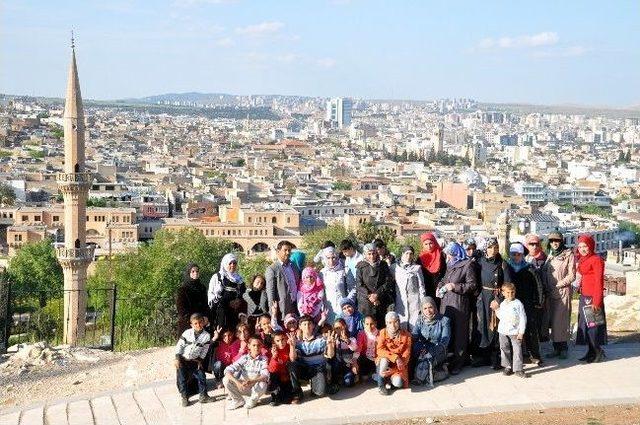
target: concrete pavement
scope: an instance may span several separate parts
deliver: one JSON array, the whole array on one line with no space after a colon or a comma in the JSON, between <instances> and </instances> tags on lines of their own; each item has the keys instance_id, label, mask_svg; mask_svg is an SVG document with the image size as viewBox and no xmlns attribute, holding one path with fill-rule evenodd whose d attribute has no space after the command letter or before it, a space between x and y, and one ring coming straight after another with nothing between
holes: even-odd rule
<instances>
[{"instance_id":1,"label":"concrete pavement","mask_svg":"<svg viewBox=\"0 0 640 425\"><path fill-rule=\"evenodd\" d=\"M181 408L174 382L162 382L133 391L121 391L108 394L88 395L83 399L66 400L26 409L0 412L0 425L140 425L203 425L212 423L237 424L326 424L351 423L425 416L439 416L588 405L640 403L640 344L613 344L606 347L607 361L597 364L584 364L576 360L584 351L583 347L573 348L569 360L548 362L542 367L528 367L531 378L506 377L487 368L467 368L459 375L442 382L435 389L417 388L397 391L389 397L380 396L373 385L363 384L351 389L343 389L335 396L320 398L306 397L302 404L295 406L287 405L273 408L262 404L251 410L242 409L227 411L222 390L210 391L211 395L218 396L219 401L203 405L195 403L186 408ZM269 398L265 397L262 401L266 405Z\"/></svg>"}]
</instances>

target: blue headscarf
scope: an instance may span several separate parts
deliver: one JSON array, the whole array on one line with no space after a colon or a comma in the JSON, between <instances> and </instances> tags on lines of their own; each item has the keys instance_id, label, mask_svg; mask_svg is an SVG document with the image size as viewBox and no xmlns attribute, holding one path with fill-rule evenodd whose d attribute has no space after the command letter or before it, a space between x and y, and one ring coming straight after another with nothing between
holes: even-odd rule
<instances>
[{"instance_id":1,"label":"blue headscarf","mask_svg":"<svg viewBox=\"0 0 640 425\"><path fill-rule=\"evenodd\" d=\"M444 253L452 256L453 258L447 262L447 266L449 267L453 266L459 262L463 260L467 259L466 251L464 249L459 243L453 241L448 243L444 249Z\"/></svg>"},{"instance_id":2,"label":"blue headscarf","mask_svg":"<svg viewBox=\"0 0 640 425\"><path fill-rule=\"evenodd\" d=\"M290 261L297 267L300 272L305 268L306 262L306 255L303 251L296 249L291 252L290 259Z\"/></svg>"}]
</instances>

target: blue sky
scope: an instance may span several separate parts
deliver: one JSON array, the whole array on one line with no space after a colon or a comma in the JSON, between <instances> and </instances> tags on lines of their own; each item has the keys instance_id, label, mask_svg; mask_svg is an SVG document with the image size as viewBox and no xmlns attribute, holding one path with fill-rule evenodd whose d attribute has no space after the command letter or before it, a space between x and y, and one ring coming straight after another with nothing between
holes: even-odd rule
<instances>
[{"instance_id":1,"label":"blue sky","mask_svg":"<svg viewBox=\"0 0 640 425\"><path fill-rule=\"evenodd\" d=\"M640 2L636 0L620 1L495 1L417 0L413 1L317 0L155 0L137 1L117 0L85 1L0 0L0 93L63 96L69 57L69 29L75 29L80 78L84 98L113 99L176 92L194 91L242 94L285 94L379 98L430 99L445 97L471 97L482 101L623 106L640 105Z\"/></svg>"}]
</instances>

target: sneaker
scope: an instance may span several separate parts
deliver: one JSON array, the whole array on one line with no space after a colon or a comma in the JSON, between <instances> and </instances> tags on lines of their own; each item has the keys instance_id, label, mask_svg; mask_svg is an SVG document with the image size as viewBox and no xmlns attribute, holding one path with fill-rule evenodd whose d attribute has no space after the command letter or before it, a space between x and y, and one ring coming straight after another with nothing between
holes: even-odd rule
<instances>
[{"instance_id":1,"label":"sneaker","mask_svg":"<svg viewBox=\"0 0 640 425\"><path fill-rule=\"evenodd\" d=\"M451 369L449 373L452 375L458 375L461 371L461 369L457 367L455 367Z\"/></svg>"},{"instance_id":2,"label":"sneaker","mask_svg":"<svg viewBox=\"0 0 640 425\"><path fill-rule=\"evenodd\" d=\"M528 378L531 376L525 373L526 372L522 371L523 370L515 372L515 375L521 378Z\"/></svg>"},{"instance_id":3,"label":"sneaker","mask_svg":"<svg viewBox=\"0 0 640 425\"><path fill-rule=\"evenodd\" d=\"M198 401L201 403L209 403L215 401L214 398L210 397L207 393L202 393L204 394L200 394L199 399Z\"/></svg>"},{"instance_id":4,"label":"sneaker","mask_svg":"<svg viewBox=\"0 0 640 425\"><path fill-rule=\"evenodd\" d=\"M339 392L340 388L341 387L337 384L330 384L327 388L327 392L329 395L333 395Z\"/></svg>"},{"instance_id":5,"label":"sneaker","mask_svg":"<svg viewBox=\"0 0 640 425\"><path fill-rule=\"evenodd\" d=\"M189 400L187 396L185 395L181 395L181 406L184 407L188 407L189 405Z\"/></svg>"},{"instance_id":6,"label":"sneaker","mask_svg":"<svg viewBox=\"0 0 640 425\"><path fill-rule=\"evenodd\" d=\"M300 404L302 400L302 396L294 395L291 400L291 404L296 405Z\"/></svg>"},{"instance_id":7,"label":"sneaker","mask_svg":"<svg viewBox=\"0 0 640 425\"><path fill-rule=\"evenodd\" d=\"M271 406L278 406L280 403L276 394L272 393L271 396L271 398L269 404Z\"/></svg>"},{"instance_id":8,"label":"sneaker","mask_svg":"<svg viewBox=\"0 0 640 425\"><path fill-rule=\"evenodd\" d=\"M509 376L513 374L512 369L510 368L505 368L502 373L506 376Z\"/></svg>"},{"instance_id":9,"label":"sneaker","mask_svg":"<svg viewBox=\"0 0 640 425\"><path fill-rule=\"evenodd\" d=\"M386 396L390 395L389 389L387 389L387 387L383 385L378 388L379 393L382 395Z\"/></svg>"},{"instance_id":10,"label":"sneaker","mask_svg":"<svg viewBox=\"0 0 640 425\"><path fill-rule=\"evenodd\" d=\"M249 399L245 405L246 410L247 409L251 409L255 407L258 403L258 400L253 398L249 398Z\"/></svg>"},{"instance_id":11,"label":"sneaker","mask_svg":"<svg viewBox=\"0 0 640 425\"><path fill-rule=\"evenodd\" d=\"M226 407L228 411L229 410L234 410L239 408L245 405L245 403L244 399L233 400L232 398L232 400L228 402Z\"/></svg>"}]
</instances>

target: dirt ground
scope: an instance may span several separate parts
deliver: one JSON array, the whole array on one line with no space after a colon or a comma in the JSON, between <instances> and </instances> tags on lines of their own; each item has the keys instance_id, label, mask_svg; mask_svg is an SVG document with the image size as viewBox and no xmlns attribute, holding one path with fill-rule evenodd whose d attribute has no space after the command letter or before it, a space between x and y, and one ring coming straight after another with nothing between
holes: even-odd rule
<instances>
[{"instance_id":1,"label":"dirt ground","mask_svg":"<svg viewBox=\"0 0 640 425\"><path fill-rule=\"evenodd\" d=\"M490 414L419 418L414 418L407 420L379 422L374 425L414 425L431 424L454 425L485 425L508 424L531 425L640 425L640 405L619 405L588 407L564 408L541 410L505 412Z\"/></svg>"},{"instance_id":2,"label":"dirt ground","mask_svg":"<svg viewBox=\"0 0 640 425\"><path fill-rule=\"evenodd\" d=\"M153 382L171 379L175 379L175 370L173 366L173 357L174 347L163 347L129 352L115 353L98 350L86 350L85 355L89 361L73 360L66 362L54 362L45 365L31 367L22 372L12 367L3 367L0 363L0 410L21 407L89 394L97 394L119 389L133 389Z\"/></svg>"}]
</instances>

